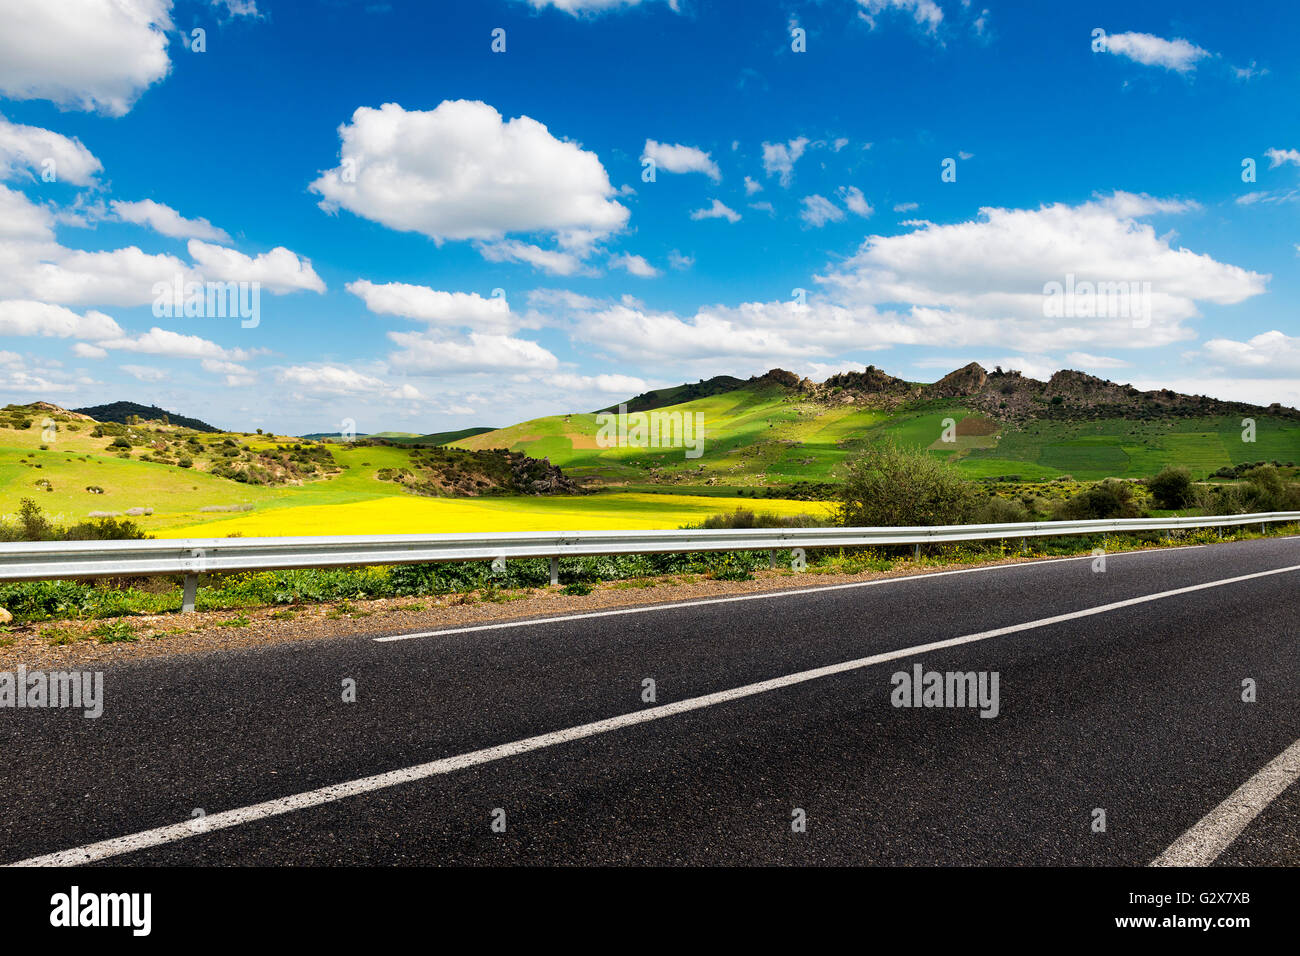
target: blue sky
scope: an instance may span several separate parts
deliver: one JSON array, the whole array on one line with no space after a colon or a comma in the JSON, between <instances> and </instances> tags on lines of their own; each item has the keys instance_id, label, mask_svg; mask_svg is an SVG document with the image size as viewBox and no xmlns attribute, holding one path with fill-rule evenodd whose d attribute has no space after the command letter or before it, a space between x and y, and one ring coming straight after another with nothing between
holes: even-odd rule
<instances>
[{"instance_id":1,"label":"blue sky","mask_svg":"<svg viewBox=\"0 0 1300 956\"><path fill-rule=\"evenodd\" d=\"M645 389L724 373L748 377L778 365L815 378L871 363L911 380L931 380L972 359L1042 377L1067 366L1138 385L1300 406L1300 322L1297 318L1300 168L1295 46L1300 10L1285 1L1240 8L1210 3L1056 3L943 0L823 0L784 3L689 0L484 0L453 2L309 0L67 0L56 5L0 0L0 401L48 400L71 407L123 399L153 403L227 427L297 432L339 429L428 431L596 408ZM159 282L256 282L257 319L156 314ZM1068 280L1126 284L1143 315L1044 314L1044 288Z\"/></svg>"}]
</instances>

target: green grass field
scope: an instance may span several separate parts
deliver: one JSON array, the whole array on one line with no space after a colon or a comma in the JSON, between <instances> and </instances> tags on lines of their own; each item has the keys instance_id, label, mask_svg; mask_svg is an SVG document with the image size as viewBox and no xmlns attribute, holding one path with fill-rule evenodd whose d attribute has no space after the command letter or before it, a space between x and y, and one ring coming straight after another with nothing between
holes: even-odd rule
<instances>
[{"instance_id":1,"label":"green grass field","mask_svg":"<svg viewBox=\"0 0 1300 956\"><path fill-rule=\"evenodd\" d=\"M1083 422L1032 421L1021 427L998 425L951 401L891 412L848 405L809 403L776 386L744 388L657 410L661 414L704 415L703 455L687 459L682 448L599 447L595 414L552 416L458 439L451 446L469 449L502 448L545 459L605 490L596 495L442 498L411 495L376 473L411 466L412 449L402 446L326 445L338 472L285 484L245 484L199 469L139 460L140 448L125 458L109 448L110 436L92 437L93 422L66 422L51 441L37 421L27 429L0 428L0 514L13 515L23 497L31 497L60 525L83 521L93 512L124 513L131 509L152 509L152 514L137 519L149 533L166 537L293 534L673 528L740 505L775 514L814 513L822 506L782 498L782 490L800 482L836 482L846 460L865 444L890 439L943 456L968 477L1041 481L1068 475L1080 480L1148 477L1168 465L1186 465L1198 479L1224 466L1261 460L1300 461L1300 422L1259 414L1255 442L1243 442L1240 421L1229 417L1131 421L1119 419ZM258 451L296 440L283 436L233 435L240 442ZM216 447L228 435L199 435L204 447ZM942 441L947 419L956 422L956 441ZM754 497L766 487L775 497Z\"/></svg>"}]
</instances>

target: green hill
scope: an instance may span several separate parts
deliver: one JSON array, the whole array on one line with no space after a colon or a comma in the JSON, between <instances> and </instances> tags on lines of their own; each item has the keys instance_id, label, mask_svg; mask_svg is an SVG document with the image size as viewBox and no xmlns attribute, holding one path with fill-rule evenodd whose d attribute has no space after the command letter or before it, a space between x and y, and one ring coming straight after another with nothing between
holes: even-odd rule
<instances>
[{"instance_id":1,"label":"green hill","mask_svg":"<svg viewBox=\"0 0 1300 956\"><path fill-rule=\"evenodd\" d=\"M660 415L703 416L705 437L699 457L686 457L685 447L611 447L598 441L598 413L542 417L451 443L454 448L481 449L499 447L550 460L573 476L611 484L773 486L836 481L843 461L863 444L889 438L942 455L971 477L1040 480L1070 475L1078 479L1147 477L1169 464L1186 465L1199 477L1233 464L1263 460L1300 460L1300 412L1274 405L1267 408L1163 391L1144 392L1072 371L1059 372L1046 383L972 364L928 385L905 382L875 369L835 376L820 385L779 370L708 395L668 405L650 405L642 395L626 404ZM1243 441L1243 418L1255 420L1254 442Z\"/></svg>"},{"instance_id":2,"label":"green hill","mask_svg":"<svg viewBox=\"0 0 1300 956\"><path fill-rule=\"evenodd\" d=\"M156 406L147 406L134 402L120 401L114 403L70 410L74 413L87 416L101 422L111 422L126 424L130 418L135 417L142 421L158 421L207 433L217 433L219 429L203 421L169 412Z\"/></svg>"}]
</instances>

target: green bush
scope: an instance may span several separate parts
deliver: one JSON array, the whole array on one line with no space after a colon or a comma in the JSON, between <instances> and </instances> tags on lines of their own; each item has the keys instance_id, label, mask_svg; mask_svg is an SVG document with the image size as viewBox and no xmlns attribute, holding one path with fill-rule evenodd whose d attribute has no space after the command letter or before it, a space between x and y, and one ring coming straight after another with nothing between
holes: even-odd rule
<instances>
[{"instance_id":1,"label":"green bush","mask_svg":"<svg viewBox=\"0 0 1300 956\"><path fill-rule=\"evenodd\" d=\"M977 486L959 475L950 465L920 449L907 448L889 441L868 448L847 464L845 479L839 491L836 518L841 525L855 527L927 526L970 523L975 517L979 501Z\"/></svg>"},{"instance_id":2,"label":"green bush","mask_svg":"<svg viewBox=\"0 0 1300 956\"><path fill-rule=\"evenodd\" d=\"M1184 467L1167 466L1146 483L1158 508L1173 510L1185 508L1191 504L1193 499L1193 489L1190 471Z\"/></svg>"},{"instance_id":3,"label":"green bush","mask_svg":"<svg viewBox=\"0 0 1300 956\"><path fill-rule=\"evenodd\" d=\"M1137 503L1130 482L1111 478L1093 484L1086 489L1056 505L1054 517L1059 520L1107 519L1140 517L1142 512Z\"/></svg>"}]
</instances>

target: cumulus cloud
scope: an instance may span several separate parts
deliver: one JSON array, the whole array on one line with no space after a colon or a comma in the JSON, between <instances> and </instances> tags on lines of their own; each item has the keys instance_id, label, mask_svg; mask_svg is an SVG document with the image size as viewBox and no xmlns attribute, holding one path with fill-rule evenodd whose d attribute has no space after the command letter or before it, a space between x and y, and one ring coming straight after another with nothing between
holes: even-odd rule
<instances>
[{"instance_id":1,"label":"cumulus cloud","mask_svg":"<svg viewBox=\"0 0 1300 956\"><path fill-rule=\"evenodd\" d=\"M800 137L785 143L773 143L763 142L762 147L762 160L765 172L770 177L776 174L782 187L788 187L792 182L794 165L802 157L809 143L808 138Z\"/></svg>"},{"instance_id":2,"label":"cumulus cloud","mask_svg":"<svg viewBox=\"0 0 1300 956\"><path fill-rule=\"evenodd\" d=\"M131 364L122 364L119 368L138 380L147 383L156 383L168 379L168 373L164 370L154 367Z\"/></svg>"},{"instance_id":3,"label":"cumulus cloud","mask_svg":"<svg viewBox=\"0 0 1300 956\"><path fill-rule=\"evenodd\" d=\"M741 219L740 214L729 208L718 199L714 199L711 205L691 212L689 217L695 221L724 218L734 224Z\"/></svg>"},{"instance_id":4,"label":"cumulus cloud","mask_svg":"<svg viewBox=\"0 0 1300 956\"><path fill-rule=\"evenodd\" d=\"M1300 337L1289 336L1278 330L1272 330L1255 336L1245 341L1216 338L1206 342L1203 351L1205 358L1217 365L1239 373L1262 377L1300 377Z\"/></svg>"},{"instance_id":5,"label":"cumulus cloud","mask_svg":"<svg viewBox=\"0 0 1300 956\"><path fill-rule=\"evenodd\" d=\"M548 274L566 276L579 274L594 275L596 270L585 264L581 257L573 252L546 249L517 240L505 240L497 242L476 242L476 248L486 260L496 262L522 262Z\"/></svg>"},{"instance_id":6,"label":"cumulus cloud","mask_svg":"<svg viewBox=\"0 0 1300 956\"><path fill-rule=\"evenodd\" d=\"M840 188L839 194L849 211L863 218L870 217L875 211L859 188L850 186Z\"/></svg>"},{"instance_id":7,"label":"cumulus cloud","mask_svg":"<svg viewBox=\"0 0 1300 956\"><path fill-rule=\"evenodd\" d=\"M153 304L157 283L224 281L259 282L264 290L278 295L299 291L325 292L325 285L308 262L282 246L254 257L192 238L186 247L192 263L173 255L147 253L134 246L111 250L89 251L66 248L54 240L54 217L47 208L34 204L22 194L0 185L0 298L37 300L50 303L125 306Z\"/></svg>"},{"instance_id":8,"label":"cumulus cloud","mask_svg":"<svg viewBox=\"0 0 1300 956\"><path fill-rule=\"evenodd\" d=\"M819 279L848 303L911 303L913 318L923 317L966 341L979 341L994 331L1030 350L1100 342L1133 346L1158 346L1194 336L1182 323L1198 314L1198 301L1230 305L1265 291L1268 277L1172 245L1140 217L1195 208L1186 202L1120 193L1074 206L1055 204L1028 210L985 208L977 220L949 225L919 224L906 235L869 237L855 255ZM1044 288L1048 282L1065 282L1070 275L1077 281L1149 284L1150 322L1140 326L1123 316L1051 319L1043 316Z\"/></svg>"},{"instance_id":9,"label":"cumulus cloud","mask_svg":"<svg viewBox=\"0 0 1300 956\"><path fill-rule=\"evenodd\" d=\"M461 373L512 371L552 371L559 365L556 356L536 342L500 334L471 332L465 339L445 338L418 333L390 332L388 337L402 349L389 355L389 361L393 366L414 374Z\"/></svg>"},{"instance_id":10,"label":"cumulus cloud","mask_svg":"<svg viewBox=\"0 0 1300 956\"><path fill-rule=\"evenodd\" d=\"M1274 168L1283 164L1290 164L1300 166L1300 150L1294 149L1285 149L1271 148L1265 151L1265 155L1270 159L1270 168Z\"/></svg>"},{"instance_id":11,"label":"cumulus cloud","mask_svg":"<svg viewBox=\"0 0 1300 956\"><path fill-rule=\"evenodd\" d=\"M173 238L192 238L222 243L231 242L230 236L223 230L214 226L206 219L185 219L175 209L152 200L143 200L131 202L112 200L109 205L113 213L119 220L148 227L161 235Z\"/></svg>"},{"instance_id":12,"label":"cumulus cloud","mask_svg":"<svg viewBox=\"0 0 1300 956\"><path fill-rule=\"evenodd\" d=\"M205 359L242 361L254 356L256 352L237 348L229 349L196 335L188 335L154 326L147 332L134 337L125 335L110 339L99 340L97 344L103 348L165 357L191 359Z\"/></svg>"},{"instance_id":13,"label":"cumulus cloud","mask_svg":"<svg viewBox=\"0 0 1300 956\"><path fill-rule=\"evenodd\" d=\"M365 279L347 283L346 290L364 301L368 310L377 314L395 315L448 327L470 326L480 331L507 331L517 324L504 297L483 297L475 293L451 292L436 290L426 286L400 283L375 284Z\"/></svg>"},{"instance_id":14,"label":"cumulus cloud","mask_svg":"<svg viewBox=\"0 0 1300 956\"><path fill-rule=\"evenodd\" d=\"M643 278L653 278L661 275L660 270L651 265L644 257L627 253L613 256L608 260L611 267L625 270L631 275Z\"/></svg>"},{"instance_id":15,"label":"cumulus cloud","mask_svg":"<svg viewBox=\"0 0 1300 956\"><path fill-rule=\"evenodd\" d=\"M845 213L826 198L816 194L805 197L802 201L803 208L800 215L804 223L814 228L820 228L828 222L835 222L842 221L845 217Z\"/></svg>"},{"instance_id":16,"label":"cumulus cloud","mask_svg":"<svg viewBox=\"0 0 1300 956\"><path fill-rule=\"evenodd\" d=\"M874 29L876 25L875 18L884 11L899 12L911 16L915 23L928 33L934 34L943 20L943 10L932 0L858 0L860 16Z\"/></svg>"},{"instance_id":17,"label":"cumulus cloud","mask_svg":"<svg viewBox=\"0 0 1300 956\"><path fill-rule=\"evenodd\" d=\"M99 111L114 116L123 116L146 88L164 77L170 69L166 31L173 27L170 18L171 0L63 0L47 3L33 3L28 0L0 0L0 94L13 99L48 99L65 108Z\"/></svg>"},{"instance_id":18,"label":"cumulus cloud","mask_svg":"<svg viewBox=\"0 0 1300 956\"><path fill-rule=\"evenodd\" d=\"M554 387L577 392L594 392L621 395L629 397L647 391L647 383L641 378L619 374L601 374L589 376L565 373L548 376L546 381Z\"/></svg>"},{"instance_id":19,"label":"cumulus cloud","mask_svg":"<svg viewBox=\"0 0 1300 956\"><path fill-rule=\"evenodd\" d=\"M0 179L14 178L21 169L34 178L52 174L55 180L81 186L91 185L102 170L102 163L76 138L70 138L43 128L12 123L0 115Z\"/></svg>"},{"instance_id":20,"label":"cumulus cloud","mask_svg":"<svg viewBox=\"0 0 1300 956\"><path fill-rule=\"evenodd\" d=\"M368 395L386 395L393 398L407 398L418 397L418 391L408 385L396 387L373 375L368 375L353 368L327 364L289 366L279 370L276 377L279 381L308 393L349 396Z\"/></svg>"},{"instance_id":21,"label":"cumulus cloud","mask_svg":"<svg viewBox=\"0 0 1300 956\"><path fill-rule=\"evenodd\" d=\"M519 2L526 2L535 9L544 9L548 7L576 16L609 12L626 8L636 7L651 0L519 0ZM679 11L679 0L664 0L672 11Z\"/></svg>"},{"instance_id":22,"label":"cumulus cloud","mask_svg":"<svg viewBox=\"0 0 1300 956\"><path fill-rule=\"evenodd\" d=\"M104 313L93 310L80 314L62 306L29 300L0 301L0 336L34 336L99 340L116 338L123 334L122 329L114 319Z\"/></svg>"},{"instance_id":23,"label":"cumulus cloud","mask_svg":"<svg viewBox=\"0 0 1300 956\"><path fill-rule=\"evenodd\" d=\"M396 230L421 233L440 243L449 240L480 240L490 244L479 248L522 258L527 250L498 243L510 233L549 234L565 250L584 255L594 243L624 228L630 212L612 198L616 193L597 155L552 135L545 125L524 115L505 121L497 110L482 101L445 101L431 111L407 110L393 102L376 109L361 106L339 130L342 143L340 166L323 173L309 188L323 197L319 205L328 211L342 208Z\"/></svg>"},{"instance_id":24,"label":"cumulus cloud","mask_svg":"<svg viewBox=\"0 0 1300 956\"><path fill-rule=\"evenodd\" d=\"M1110 34L1105 37L1105 52L1126 57L1142 65L1159 66L1182 74L1195 70L1198 61L1212 55L1208 51L1180 37L1170 41L1147 33L1128 32L1116 34Z\"/></svg>"},{"instance_id":25,"label":"cumulus cloud","mask_svg":"<svg viewBox=\"0 0 1300 956\"><path fill-rule=\"evenodd\" d=\"M712 159L710 154L695 147L678 144L672 145L657 142L647 138L641 160L649 159L653 161L656 169L672 173L703 173L716 182L721 181L721 174L718 166Z\"/></svg>"},{"instance_id":26,"label":"cumulus cloud","mask_svg":"<svg viewBox=\"0 0 1300 956\"><path fill-rule=\"evenodd\" d=\"M573 316L574 336L632 364L648 367L664 362L701 366L747 365L754 362L825 363L849 351L905 345L961 349L1010 347L1034 357L1069 349L1102 368L1105 348L1154 347L1194 337L1186 322L1199 314L1199 304L1232 305L1265 291L1269 277L1172 245L1143 217L1193 210L1196 206L1182 201L1119 193L1076 205L1054 204L1032 209L985 208L975 220L947 225L919 223L901 235L868 237L854 256L830 266L816 278L823 291L800 305L780 300L701 308L691 316L650 310L634 302L601 305ZM1043 287L1050 282L1065 282L1071 274L1079 281L1149 283L1149 317L1138 323L1130 316L1045 316Z\"/></svg>"}]
</instances>

